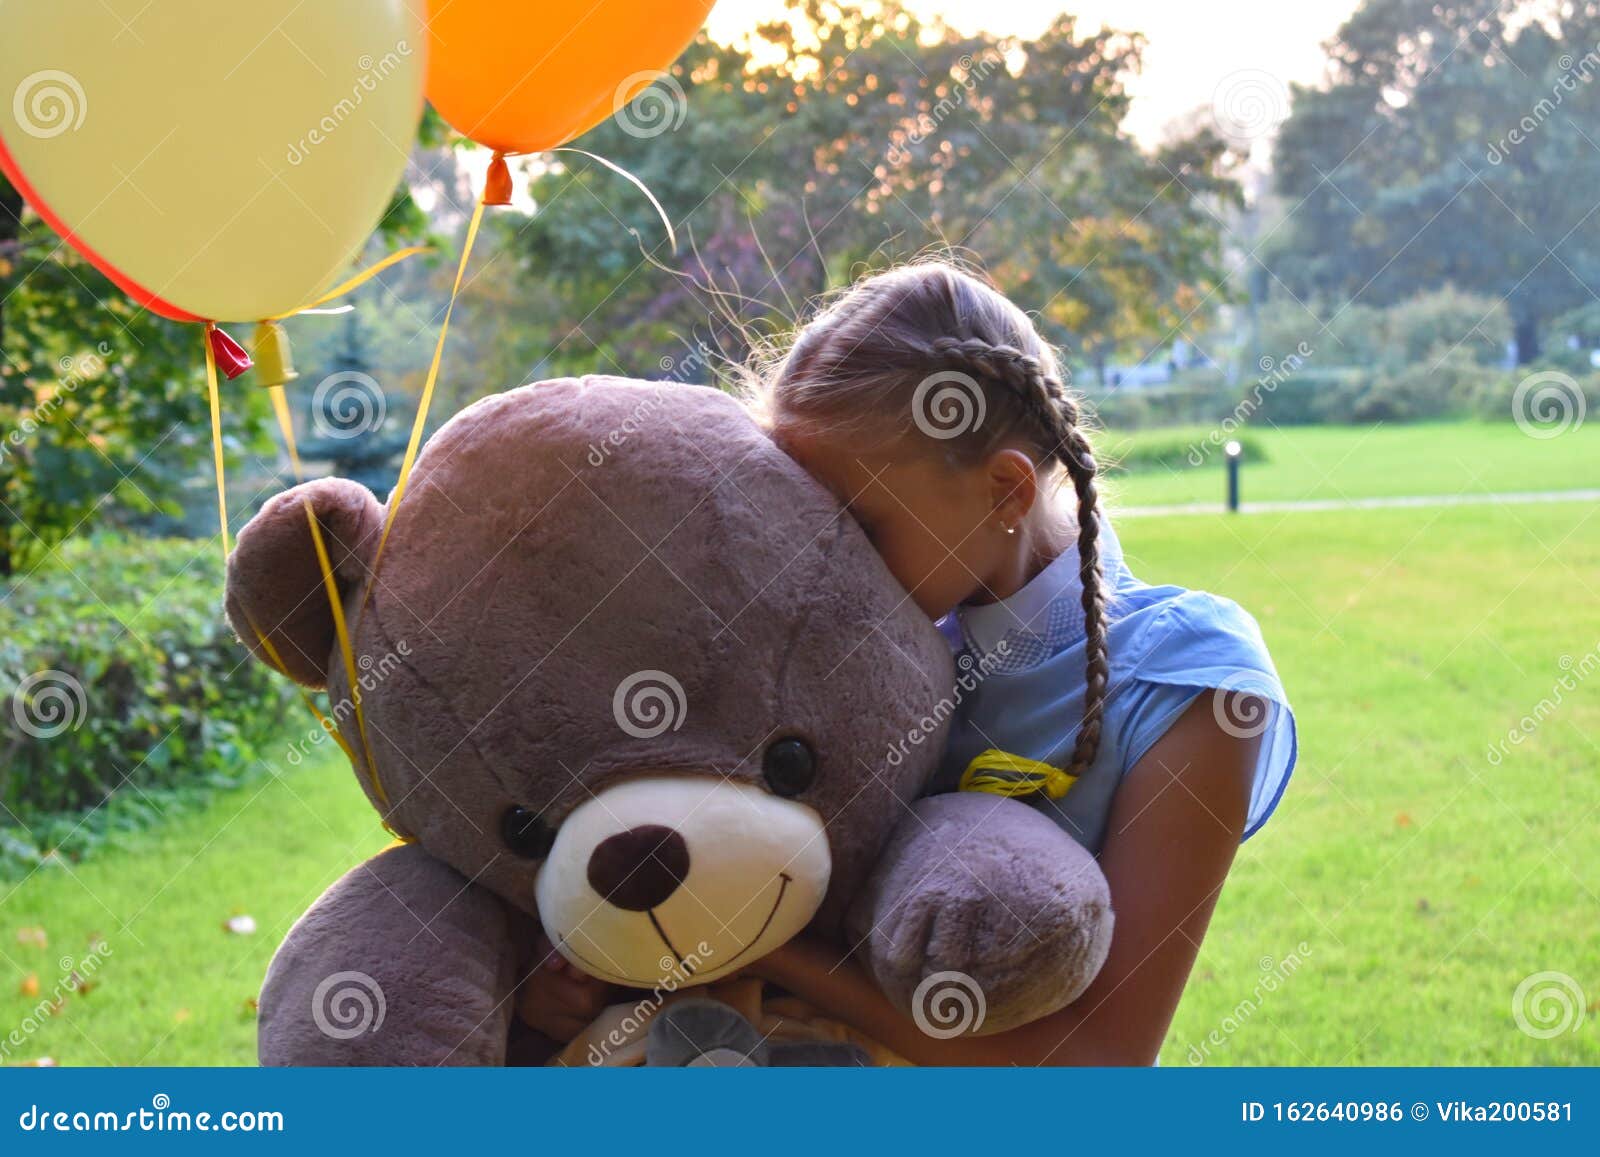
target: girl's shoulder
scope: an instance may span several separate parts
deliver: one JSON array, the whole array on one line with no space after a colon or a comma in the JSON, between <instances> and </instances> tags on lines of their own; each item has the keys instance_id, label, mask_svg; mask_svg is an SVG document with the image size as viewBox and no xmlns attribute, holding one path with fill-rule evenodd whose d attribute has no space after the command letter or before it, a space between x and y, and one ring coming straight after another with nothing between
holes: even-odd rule
<instances>
[{"instance_id":1,"label":"girl's shoulder","mask_svg":"<svg viewBox=\"0 0 1600 1157\"><path fill-rule=\"evenodd\" d=\"M1113 679L1122 686L1121 744L1125 773L1193 703L1208 694L1218 725L1237 738L1259 740L1246 838L1263 825L1282 796L1297 759L1297 731L1288 697L1256 619L1234 601L1210 593L1174 587L1142 587L1119 599L1112 641ZM1242 703L1227 693L1246 694L1263 702Z\"/></svg>"}]
</instances>

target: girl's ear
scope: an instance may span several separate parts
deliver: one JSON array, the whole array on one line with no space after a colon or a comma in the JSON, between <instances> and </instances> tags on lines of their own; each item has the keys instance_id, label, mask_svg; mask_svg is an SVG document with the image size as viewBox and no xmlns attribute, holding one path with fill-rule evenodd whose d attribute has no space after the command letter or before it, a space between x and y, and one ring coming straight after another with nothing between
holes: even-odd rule
<instances>
[{"instance_id":1,"label":"girl's ear","mask_svg":"<svg viewBox=\"0 0 1600 1157\"><path fill-rule=\"evenodd\" d=\"M1025 453L1012 447L995 451L985 463L995 517L1009 526L1017 526L1032 509L1038 497L1038 472L1033 460Z\"/></svg>"},{"instance_id":2,"label":"girl's ear","mask_svg":"<svg viewBox=\"0 0 1600 1157\"><path fill-rule=\"evenodd\" d=\"M270 500L241 532L228 564L225 607L234 630L257 658L313 690L325 688L337 641L334 620L307 512L315 515L347 616L353 611L352 596L359 598L366 586L382 530L384 511L368 488L344 479L324 479L300 485Z\"/></svg>"}]
</instances>

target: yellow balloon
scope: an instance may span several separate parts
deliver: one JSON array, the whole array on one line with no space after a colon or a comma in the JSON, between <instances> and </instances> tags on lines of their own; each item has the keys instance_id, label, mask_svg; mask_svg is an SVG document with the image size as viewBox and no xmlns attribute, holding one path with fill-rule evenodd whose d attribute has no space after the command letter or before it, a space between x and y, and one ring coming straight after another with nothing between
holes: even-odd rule
<instances>
[{"instance_id":1,"label":"yellow balloon","mask_svg":"<svg viewBox=\"0 0 1600 1157\"><path fill-rule=\"evenodd\" d=\"M327 290L367 241L402 176L422 106L427 46L418 0L331 0L16 0L0 4L0 165L36 211L130 295L156 312L182 320L249 321L293 312Z\"/></svg>"}]
</instances>

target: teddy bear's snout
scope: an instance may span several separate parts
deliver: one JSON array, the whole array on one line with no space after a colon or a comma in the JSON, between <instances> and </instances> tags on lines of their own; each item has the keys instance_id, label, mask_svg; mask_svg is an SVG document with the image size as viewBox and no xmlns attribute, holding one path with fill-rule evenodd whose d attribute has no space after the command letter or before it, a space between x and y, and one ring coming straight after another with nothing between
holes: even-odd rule
<instances>
[{"instance_id":1,"label":"teddy bear's snout","mask_svg":"<svg viewBox=\"0 0 1600 1157\"><path fill-rule=\"evenodd\" d=\"M823 821L813 808L755 785L712 774L644 775L603 789L566 816L538 873L536 896L540 919L551 942L572 962L599 978L638 987L706 983L740 969L788 940L811 921L826 894L833 866Z\"/></svg>"},{"instance_id":2,"label":"teddy bear's snout","mask_svg":"<svg viewBox=\"0 0 1600 1157\"><path fill-rule=\"evenodd\" d=\"M643 912L660 906L679 888L690 870L689 848L683 837L673 829L655 824L648 824L626 830L603 840L590 855L587 872L590 885L605 901L625 910Z\"/></svg>"}]
</instances>

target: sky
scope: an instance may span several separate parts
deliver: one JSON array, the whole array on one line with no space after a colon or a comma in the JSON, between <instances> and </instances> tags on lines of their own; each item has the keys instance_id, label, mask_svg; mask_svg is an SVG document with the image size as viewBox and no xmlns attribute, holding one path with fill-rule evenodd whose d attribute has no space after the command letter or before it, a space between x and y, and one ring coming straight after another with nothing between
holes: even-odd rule
<instances>
[{"instance_id":1,"label":"sky","mask_svg":"<svg viewBox=\"0 0 1600 1157\"><path fill-rule=\"evenodd\" d=\"M1060 11L1071 11L1085 29L1108 25L1123 31L1142 31L1147 37L1144 73L1129 83L1135 102L1125 127L1145 143L1160 141L1164 125L1200 107L1222 105L1241 131L1249 131L1262 120L1285 115L1289 82L1314 82L1322 75L1322 45L1357 6L1356 0L1239 0L1210 4L1187 0L934 0L909 0L909 7L923 15L938 14L958 30L1035 35ZM708 24L713 35L725 39L783 12L783 0L720 0Z\"/></svg>"}]
</instances>

